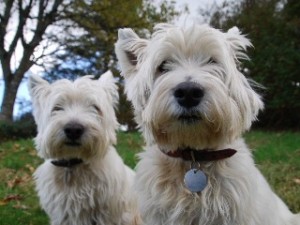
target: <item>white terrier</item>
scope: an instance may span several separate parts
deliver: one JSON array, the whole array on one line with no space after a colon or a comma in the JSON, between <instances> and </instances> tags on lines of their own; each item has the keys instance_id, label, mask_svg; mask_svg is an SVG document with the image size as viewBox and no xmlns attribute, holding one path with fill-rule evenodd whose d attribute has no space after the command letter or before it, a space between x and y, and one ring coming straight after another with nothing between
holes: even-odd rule
<instances>
[{"instance_id":1,"label":"white terrier","mask_svg":"<svg viewBox=\"0 0 300 225\"><path fill-rule=\"evenodd\" d=\"M300 217L292 214L284 203L274 194L264 178L255 165L250 152L240 135L251 126L263 104L258 94L251 88L250 83L238 69L238 60L248 58L243 51L252 44L235 27L224 33L205 25L195 25L182 28L166 24L160 24L155 27L155 31L149 40L140 38L132 29L120 29L116 48L116 52L125 81L125 91L135 110L135 118L141 129L146 140L146 151L140 154L141 160L137 165L136 186L139 198L139 207L145 224L150 225L294 225L300 225Z\"/></svg>"},{"instance_id":2,"label":"white terrier","mask_svg":"<svg viewBox=\"0 0 300 225\"><path fill-rule=\"evenodd\" d=\"M118 126L114 110L118 100L117 87L111 72L106 72L97 80L91 80L90 76L80 78L73 82L63 79L50 84L38 76L31 76L29 80L29 87L32 98L34 111L34 117L37 124L38 132L35 142L39 155L46 160L35 172L36 188L43 208L49 216L53 225L127 225L135 224L135 219L138 219L135 198L132 194L132 186L135 174L132 170L125 165L113 146L116 142L116 130Z\"/></svg>"}]
</instances>

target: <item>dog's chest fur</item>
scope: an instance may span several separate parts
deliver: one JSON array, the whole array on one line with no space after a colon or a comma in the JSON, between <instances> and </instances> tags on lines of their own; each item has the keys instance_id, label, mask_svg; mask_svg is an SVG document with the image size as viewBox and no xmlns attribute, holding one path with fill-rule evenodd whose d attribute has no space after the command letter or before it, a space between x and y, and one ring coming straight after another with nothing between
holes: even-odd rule
<instances>
[{"instance_id":1,"label":"dog's chest fur","mask_svg":"<svg viewBox=\"0 0 300 225\"><path fill-rule=\"evenodd\" d=\"M260 214L259 210L253 196L260 196L260 191L253 187L253 183L262 182L263 177L258 174L256 168L252 166L253 161L250 152L244 148L242 141L235 146L239 149L237 154L231 158L216 162L210 162L203 164L203 171L208 175L208 186L200 194L193 194L186 189L183 181L184 175L189 168L190 164L179 159L170 158L161 153L156 146L148 147L146 152L141 153L141 160L138 165L137 184L137 188L140 198L141 212L144 216L145 224L167 225L243 225L242 221L248 221L247 225L264 224L261 218L252 216L251 214ZM246 207L253 207L250 212Z\"/></svg>"},{"instance_id":2,"label":"dog's chest fur","mask_svg":"<svg viewBox=\"0 0 300 225\"><path fill-rule=\"evenodd\" d=\"M112 180L100 171L93 171L89 165L78 165L74 168L65 168L53 166L49 161L47 161L39 167L35 173L35 177L39 180L37 187L38 192L42 200L41 203L46 212L50 215L53 224L77 224L79 220L81 224L92 224L115 225L120 224L122 216L122 209L125 205L120 196L116 198L123 191L111 188L111 184L117 186L116 181ZM47 175L42 171L47 169L48 171ZM48 189L47 193L40 191L38 191Z\"/></svg>"}]
</instances>

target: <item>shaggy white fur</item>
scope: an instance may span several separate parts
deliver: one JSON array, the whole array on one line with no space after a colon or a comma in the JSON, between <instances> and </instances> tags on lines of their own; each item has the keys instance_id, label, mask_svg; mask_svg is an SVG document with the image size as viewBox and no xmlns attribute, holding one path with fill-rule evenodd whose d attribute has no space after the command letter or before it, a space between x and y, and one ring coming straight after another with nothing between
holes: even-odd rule
<instances>
[{"instance_id":1,"label":"shaggy white fur","mask_svg":"<svg viewBox=\"0 0 300 225\"><path fill-rule=\"evenodd\" d=\"M78 79L73 82L63 79L50 84L38 76L31 76L29 80L29 88L33 103L34 115L37 124L38 132L35 142L38 153L45 161L34 173L36 187L42 207L50 217L52 225L132 225L137 223L139 218L136 206L136 200L133 195L132 186L135 174L130 168L125 165L113 146L116 142L116 130L118 126L114 110L118 100L117 86L110 71L102 75L99 80L92 80L90 75ZM82 162L72 166L55 166L53 163L71 159L82 160Z\"/></svg>"},{"instance_id":2,"label":"shaggy white fur","mask_svg":"<svg viewBox=\"0 0 300 225\"><path fill-rule=\"evenodd\" d=\"M137 165L136 186L141 214L145 224L152 225L300 225L300 217L291 213L287 207L273 192L264 178L255 166L251 152L247 147L241 137L242 133L249 128L263 106L260 96L255 92L251 86L259 86L252 81L247 80L239 70L239 59L247 59L245 49L251 45L250 41L235 27L224 33L205 25L196 25L181 27L165 24L158 24L150 39L142 39L132 30L127 28L119 30L119 36L116 45L116 52L121 69L121 73L125 79L125 90L129 100L134 104L135 118L141 129L146 141L146 150L140 154L141 161ZM237 150L236 154L229 158L217 161L201 162L201 168L208 178L208 185L202 192L192 193L184 186L184 176L191 166L191 162L163 154L185 148L190 148L199 151L204 149L217 150L229 148Z\"/></svg>"}]
</instances>

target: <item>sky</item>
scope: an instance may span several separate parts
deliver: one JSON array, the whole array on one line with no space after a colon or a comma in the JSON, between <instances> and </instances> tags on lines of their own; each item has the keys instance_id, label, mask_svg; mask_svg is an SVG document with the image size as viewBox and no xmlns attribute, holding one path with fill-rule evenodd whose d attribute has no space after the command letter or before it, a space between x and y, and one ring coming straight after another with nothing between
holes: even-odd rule
<instances>
[{"instance_id":1,"label":"sky","mask_svg":"<svg viewBox=\"0 0 300 225\"><path fill-rule=\"evenodd\" d=\"M177 0L176 2L175 0L177 10L183 10L185 6L187 6L189 10L189 14L184 14L174 23L181 24L186 24L190 22L188 21L203 21L203 18L199 16L198 12L200 7L205 8L209 7L215 1L209 0ZM30 99L27 87L27 79L25 78L21 84L18 90L17 96L17 100L22 101L20 100L30 101ZM19 115L21 111L23 112L30 111L30 107L25 109L24 110L24 106L17 104L15 104L14 111L14 115L16 118L21 115ZM2 75L0 70L0 104L2 101L3 95L4 85L2 81ZM28 71L27 75L31 73L37 73L37 74L42 72L42 69L36 66L34 66ZM218 3L222 2L222 0L216 0L217 4ZM154 0L159 4L160 0ZM19 56L15 56L16 60Z\"/></svg>"}]
</instances>

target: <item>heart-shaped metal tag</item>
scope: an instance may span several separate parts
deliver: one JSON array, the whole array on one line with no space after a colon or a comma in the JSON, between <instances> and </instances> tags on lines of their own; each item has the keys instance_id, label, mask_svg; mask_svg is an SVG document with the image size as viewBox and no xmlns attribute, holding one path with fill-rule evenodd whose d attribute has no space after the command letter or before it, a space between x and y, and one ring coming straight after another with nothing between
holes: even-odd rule
<instances>
[{"instance_id":1,"label":"heart-shaped metal tag","mask_svg":"<svg viewBox=\"0 0 300 225\"><path fill-rule=\"evenodd\" d=\"M194 193L203 191L204 189L207 185L207 177L204 173L204 172L198 169L193 168L186 172L185 176L184 177L184 182L187 189Z\"/></svg>"}]
</instances>

